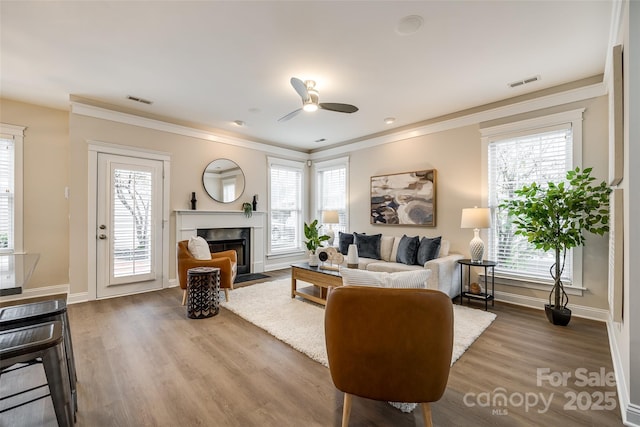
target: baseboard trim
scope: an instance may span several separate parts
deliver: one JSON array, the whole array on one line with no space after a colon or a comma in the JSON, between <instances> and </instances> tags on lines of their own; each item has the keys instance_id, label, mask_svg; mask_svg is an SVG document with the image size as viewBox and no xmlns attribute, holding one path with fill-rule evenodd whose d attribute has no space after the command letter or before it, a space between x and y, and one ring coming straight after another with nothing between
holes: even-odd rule
<instances>
[{"instance_id":1,"label":"baseboard trim","mask_svg":"<svg viewBox=\"0 0 640 427\"><path fill-rule=\"evenodd\" d=\"M68 294L69 290L69 284L63 285L58 285L34 288L30 289L23 289L23 292L20 294L11 295L0 297L0 302L15 301L24 300L28 299L48 296L62 294Z\"/></svg>"},{"instance_id":2,"label":"baseboard trim","mask_svg":"<svg viewBox=\"0 0 640 427\"><path fill-rule=\"evenodd\" d=\"M630 399L627 390L627 382L624 373L623 365L618 343L616 339L619 333L619 323L615 322L610 318L607 322L607 330L609 339L610 351L615 375L617 392L621 415L625 426L640 427L640 406L630 403Z\"/></svg>"},{"instance_id":3,"label":"baseboard trim","mask_svg":"<svg viewBox=\"0 0 640 427\"><path fill-rule=\"evenodd\" d=\"M623 411L623 421L626 426L636 427L640 427L640 406L633 404L629 403L626 408L626 411Z\"/></svg>"},{"instance_id":4,"label":"baseboard trim","mask_svg":"<svg viewBox=\"0 0 640 427\"><path fill-rule=\"evenodd\" d=\"M507 292L495 291L495 297L496 301L500 301L516 305L542 310L544 309L544 305L549 302L545 299L520 295ZM609 311L604 309L599 309L591 307L571 304L568 304L573 316L594 320L605 322L607 322L609 318Z\"/></svg>"},{"instance_id":5,"label":"baseboard trim","mask_svg":"<svg viewBox=\"0 0 640 427\"><path fill-rule=\"evenodd\" d=\"M72 304L81 303L89 301L89 293L87 292L77 292L79 293L74 293L69 295L67 301L68 304Z\"/></svg>"}]
</instances>

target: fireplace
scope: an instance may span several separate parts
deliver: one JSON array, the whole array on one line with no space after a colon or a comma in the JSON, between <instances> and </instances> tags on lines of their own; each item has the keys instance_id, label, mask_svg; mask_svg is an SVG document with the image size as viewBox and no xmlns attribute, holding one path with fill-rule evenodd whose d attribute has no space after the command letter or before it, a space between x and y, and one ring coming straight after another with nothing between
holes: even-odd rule
<instances>
[{"instance_id":1,"label":"fireplace","mask_svg":"<svg viewBox=\"0 0 640 427\"><path fill-rule=\"evenodd\" d=\"M208 242L211 252L218 252L228 250L235 250L237 253L237 274L244 274L251 273L251 228L197 228L197 235L204 238Z\"/></svg>"}]
</instances>

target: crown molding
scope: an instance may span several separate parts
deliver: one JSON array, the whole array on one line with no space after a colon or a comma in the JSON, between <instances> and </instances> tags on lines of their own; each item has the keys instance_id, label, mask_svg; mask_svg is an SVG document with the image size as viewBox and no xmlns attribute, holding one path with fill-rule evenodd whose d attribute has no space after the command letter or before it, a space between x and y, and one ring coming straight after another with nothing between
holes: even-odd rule
<instances>
[{"instance_id":1,"label":"crown molding","mask_svg":"<svg viewBox=\"0 0 640 427\"><path fill-rule=\"evenodd\" d=\"M198 129L134 115L85 104L77 101L71 101L71 113L79 115L122 123L159 131L231 145L269 153L296 159L305 160L308 158L308 154L303 152L261 143L241 138L216 134L211 132Z\"/></svg>"},{"instance_id":2,"label":"crown molding","mask_svg":"<svg viewBox=\"0 0 640 427\"><path fill-rule=\"evenodd\" d=\"M602 96L607 94L606 84L597 83L591 85L516 103L490 109L428 124L411 129L358 141L353 143L347 143L341 146L313 152L309 157L313 160L339 155L354 151L426 135L497 119L579 101Z\"/></svg>"},{"instance_id":3,"label":"crown molding","mask_svg":"<svg viewBox=\"0 0 640 427\"><path fill-rule=\"evenodd\" d=\"M342 155L355 151L453 129L520 114L606 95L607 91L606 85L601 82L594 84L533 99L463 115L459 117L437 121L410 129L375 137L367 138L350 143L346 143L340 146L316 151L310 154L286 148L271 145L236 137L220 135L215 133L198 129L111 110L86 104L76 101L71 101L71 113L181 135L265 152L298 160L315 160Z\"/></svg>"}]
</instances>

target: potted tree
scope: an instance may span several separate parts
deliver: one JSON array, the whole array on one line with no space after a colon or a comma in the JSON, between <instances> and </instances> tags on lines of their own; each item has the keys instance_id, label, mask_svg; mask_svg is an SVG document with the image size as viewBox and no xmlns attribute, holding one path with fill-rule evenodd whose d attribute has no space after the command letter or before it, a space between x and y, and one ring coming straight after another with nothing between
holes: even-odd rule
<instances>
[{"instance_id":1,"label":"potted tree","mask_svg":"<svg viewBox=\"0 0 640 427\"><path fill-rule=\"evenodd\" d=\"M318 220L314 220L311 224L304 223L304 232L306 240L305 244L307 248L310 252L309 265L312 266L316 266L319 264L318 260L318 256L316 252L319 247L321 247L322 243L330 238L328 235L320 235L319 233Z\"/></svg>"},{"instance_id":2,"label":"potted tree","mask_svg":"<svg viewBox=\"0 0 640 427\"><path fill-rule=\"evenodd\" d=\"M538 249L555 251L555 262L550 268L550 274L555 282L549 296L549 304L545 304L545 312L550 322L556 325L567 326L571 317L571 310L567 308L568 300L561 278L564 269L567 250L585 244L584 230L601 236L609 230L609 194L611 190L604 181L597 185L592 185L595 178L590 175L593 168L577 169L566 172L566 182L555 183L549 182L543 187L535 182L514 192L518 198L506 202L500 205L501 208L506 208L509 214L514 217L515 233L523 236Z\"/></svg>"}]
</instances>

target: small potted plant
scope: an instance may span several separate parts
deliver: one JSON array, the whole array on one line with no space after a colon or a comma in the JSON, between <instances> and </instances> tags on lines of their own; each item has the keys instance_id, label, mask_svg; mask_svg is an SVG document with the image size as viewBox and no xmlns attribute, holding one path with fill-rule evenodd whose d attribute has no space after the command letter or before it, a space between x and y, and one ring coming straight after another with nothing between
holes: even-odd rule
<instances>
[{"instance_id":1,"label":"small potted plant","mask_svg":"<svg viewBox=\"0 0 640 427\"><path fill-rule=\"evenodd\" d=\"M244 213L244 215L248 218L252 217L253 210L253 206L252 203L248 202L244 202L242 205L242 209Z\"/></svg>"},{"instance_id":2,"label":"small potted plant","mask_svg":"<svg viewBox=\"0 0 640 427\"><path fill-rule=\"evenodd\" d=\"M307 248L310 252L309 263L310 266L318 266L319 262L317 252L316 254L317 249L321 247L323 242L329 240L330 237L327 235L320 235L319 233L318 220L314 220L311 224L304 223L304 234L306 239L305 244Z\"/></svg>"},{"instance_id":3,"label":"small potted plant","mask_svg":"<svg viewBox=\"0 0 640 427\"><path fill-rule=\"evenodd\" d=\"M550 182L544 187L534 183L513 192L518 197L501 204L499 208L506 208L509 214L515 217L513 223L516 229L515 234L522 235L538 249L555 251L555 263L549 268L554 284L549 296L549 304L545 304L545 312L550 322L556 325L567 326L571 317L571 310L567 308L568 300L561 278L565 263L567 250L585 244L584 230L601 236L609 230L609 194L611 190L604 181L596 186L591 185L595 178L590 175L592 168L578 169L567 171L566 182L555 183Z\"/></svg>"}]
</instances>

